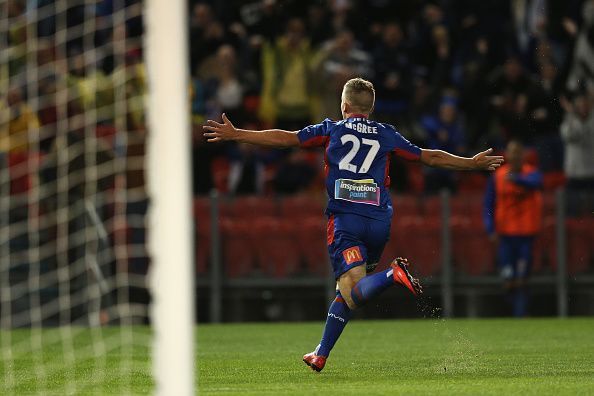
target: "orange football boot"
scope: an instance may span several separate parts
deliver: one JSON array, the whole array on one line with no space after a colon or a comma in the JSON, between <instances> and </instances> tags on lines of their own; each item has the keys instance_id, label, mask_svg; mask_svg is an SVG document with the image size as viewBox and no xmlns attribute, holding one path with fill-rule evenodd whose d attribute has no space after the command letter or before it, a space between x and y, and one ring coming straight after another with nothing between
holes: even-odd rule
<instances>
[{"instance_id":1,"label":"orange football boot","mask_svg":"<svg viewBox=\"0 0 594 396\"><path fill-rule=\"evenodd\" d=\"M408 259L399 257L394 259L390 265L393 270L393 278L396 282L401 284L410 290L414 295L418 297L422 294L422 288L420 284L418 279L414 278L408 271Z\"/></svg>"},{"instance_id":2,"label":"orange football boot","mask_svg":"<svg viewBox=\"0 0 594 396\"><path fill-rule=\"evenodd\" d=\"M326 363L326 357L322 356L316 355L314 351L303 356L303 361L313 370L319 372L323 369Z\"/></svg>"}]
</instances>

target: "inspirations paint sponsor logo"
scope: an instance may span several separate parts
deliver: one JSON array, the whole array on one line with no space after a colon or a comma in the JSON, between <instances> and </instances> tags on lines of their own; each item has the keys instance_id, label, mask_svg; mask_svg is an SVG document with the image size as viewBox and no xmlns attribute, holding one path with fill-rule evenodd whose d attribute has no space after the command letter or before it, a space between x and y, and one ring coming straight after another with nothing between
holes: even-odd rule
<instances>
[{"instance_id":1,"label":"inspirations paint sponsor logo","mask_svg":"<svg viewBox=\"0 0 594 396\"><path fill-rule=\"evenodd\" d=\"M380 198L380 189L373 179L356 180L346 179L337 179L335 183L335 199L339 199L354 202L379 206Z\"/></svg>"}]
</instances>

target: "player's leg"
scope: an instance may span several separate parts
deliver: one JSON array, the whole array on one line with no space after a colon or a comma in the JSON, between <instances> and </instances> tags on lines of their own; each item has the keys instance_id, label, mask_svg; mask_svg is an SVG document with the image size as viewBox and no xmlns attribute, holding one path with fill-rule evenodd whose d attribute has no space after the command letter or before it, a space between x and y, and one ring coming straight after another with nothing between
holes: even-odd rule
<instances>
[{"instance_id":1,"label":"player's leg","mask_svg":"<svg viewBox=\"0 0 594 396\"><path fill-rule=\"evenodd\" d=\"M351 309L362 306L382 293L388 288L398 283L403 285L409 289L413 294L417 295L421 294L422 290L418 281L411 276L407 269L408 263L405 259L398 258L392 262L388 269L362 278L355 283L350 294L354 305L350 305ZM364 240L366 252L364 260L367 264L367 272L372 272L379 260L386 244L389 238L391 225L390 221L374 220L370 220L366 222L366 230ZM340 289L344 295L348 291ZM347 287L351 284L347 282Z\"/></svg>"},{"instance_id":2,"label":"player's leg","mask_svg":"<svg viewBox=\"0 0 594 396\"><path fill-rule=\"evenodd\" d=\"M321 371L325 364L326 360L352 315L352 311L349 305L354 306L350 294L352 288L365 274L365 270L363 257L367 252L358 236L365 230L360 221L356 221L351 215L330 215L328 223L327 236L328 250L338 288L336 297L330 305L322 337L320 343L312 353L306 354L303 358L304 362L317 371ZM340 287L341 280L344 285L349 285L348 294L344 294Z\"/></svg>"},{"instance_id":3,"label":"player's leg","mask_svg":"<svg viewBox=\"0 0 594 396\"><path fill-rule=\"evenodd\" d=\"M514 271L514 278L515 280L513 300L513 313L515 317L522 317L526 316L528 308L528 300L527 279L529 275L531 267L533 248L533 237L528 236L526 237L517 237L517 252Z\"/></svg>"},{"instance_id":4,"label":"player's leg","mask_svg":"<svg viewBox=\"0 0 594 396\"><path fill-rule=\"evenodd\" d=\"M514 281L513 280L513 254L512 241L510 237L501 235L499 238L498 251L498 264L500 276L503 282L503 286L505 294L505 302L510 305L512 305Z\"/></svg>"},{"instance_id":5,"label":"player's leg","mask_svg":"<svg viewBox=\"0 0 594 396\"><path fill-rule=\"evenodd\" d=\"M316 349L316 354L321 356L328 357L332 349L351 318L354 307L350 294L349 294L353 287L361 278L365 277L365 266L357 266L342 275L337 282L337 289L336 297L330 306L327 317L321 341L319 345Z\"/></svg>"}]
</instances>

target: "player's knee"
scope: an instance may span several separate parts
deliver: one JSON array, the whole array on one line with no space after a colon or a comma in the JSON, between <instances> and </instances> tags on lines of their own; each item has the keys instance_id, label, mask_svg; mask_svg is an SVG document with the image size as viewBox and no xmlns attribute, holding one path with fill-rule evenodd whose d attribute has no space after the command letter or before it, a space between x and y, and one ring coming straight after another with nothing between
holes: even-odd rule
<instances>
[{"instance_id":1,"label":"player's knee","mask_svg":"<svg viewBox=\"0 0 594 396\"><path fill-rule=\"evenodd\" d=\"M349 309L353 310L357 308L357 306L352 297L351 296L351 290L348 290L348 293L343 294L342 292L341 292L344 301L349 308Z\"/></svg>"}]
</instances>

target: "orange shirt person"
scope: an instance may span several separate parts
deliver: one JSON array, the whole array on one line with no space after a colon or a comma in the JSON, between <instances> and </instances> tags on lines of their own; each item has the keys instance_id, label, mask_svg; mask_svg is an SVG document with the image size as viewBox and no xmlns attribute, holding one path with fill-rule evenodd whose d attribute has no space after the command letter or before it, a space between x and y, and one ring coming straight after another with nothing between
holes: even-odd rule
<instances>
[{"instance_id":1,"label":"orange shirt person","mask_svg":"<svg viewBox=\"0 0 594 396\"><path fill-rule=\"evenodd\" d=\"M543 180L542 175L536 167L524 163L524 152L522 144L516 141L511 141L507 147L505 156L507 164L499 168L489 181L485 197L484 218L486 228L492 239L499 242L498 248L499 266L513 311L514 316L519 317L525 316L527 312L527 296L525 284L530 272L534 239L540 229L542 214L542 196L541 192Z\"/></svg>"}]
</instances>

